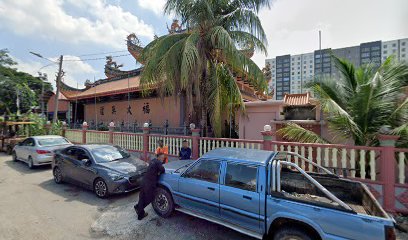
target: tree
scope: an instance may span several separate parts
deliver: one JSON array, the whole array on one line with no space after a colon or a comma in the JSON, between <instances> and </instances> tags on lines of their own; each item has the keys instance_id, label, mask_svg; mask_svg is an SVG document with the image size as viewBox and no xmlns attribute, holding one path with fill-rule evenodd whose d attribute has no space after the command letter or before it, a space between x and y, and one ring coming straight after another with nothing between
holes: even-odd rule
<instances>
[{"instance_id":1,"label":"tree","mask_svg":"<svg viewBox=\"0 0 408 240\"><path fill-rule=\"evenodd\" d=\"M257 14L261 7L269 6L269 0L168 0L165 6L165 13L180 17L187 30L157 38L145 47L142 54L142 58L145 64L141 79L141 84L147 88L157 85L161 96L172 95L176 97L181 94L186 97L188 115L193 116L195 122L201 120L201 125L206 129L208 117L210 119L215 135L220 136L222 132L222 117L228 118L231 108L244 107L240 91L235 81L235 76L240 76L249 81L258 91L263 92L267 91L267 83L261 70L240 48L252 47L266 54L266 47L267 39Z\"/></svg>"},{"instance_id":2,"label":"tree","mask_svg":"<svg viewBox=\"0 0 408 240\"><path fill-rule=\"evenodd\" d=\"M329 129L335 135L345 139L352 139L356 145L374 146L378 146L377 134L385 132L401 136L398 145L402 147L408 147L408 99L405 92L408 85L406 81L408 74L408 65L405 63L398 63L389 58L378 68L372 65L365 65L356 69L349 61L333 57L335 63L337 68L341 73L341 77L337 79L326 78L322 79L317 79L308 86L313 91L315 96L319 101L325 114ZM284 138L295 141L316 143L329 142L327 139L323 139L318 135L301 127L297 124L291 123L278 131Z\"/></svg>"},{"instance_id":3,"label":"tree","mask_svg":"<svg viewBox=\"0 0 408 240\"><path fill-rule=\"evenodd\" d=\"M0 66L12 66L17 64L16 62L12 60L12 58L8 56L9 51L6 49L0 49Z\"/></svg>"},{"instance_id":4,"label":"tree","mask_svg":"<svg viewBox=\"0 0 408 240\"><path fill-rule=\"evenodd\" d=\"M0 52L0 114L12 114L17 112L17 103L16 105L17 94L19 94L20 104L20 111L24 113L31 110L32 107L38 106L39 99L43 85L44 85L44 91L51 91L52 87L50 83L43 83L42 80L27 73L18 71L12 67L18 64L8 55L8 50L3 48Z\"/></svg>"}]
</instances>

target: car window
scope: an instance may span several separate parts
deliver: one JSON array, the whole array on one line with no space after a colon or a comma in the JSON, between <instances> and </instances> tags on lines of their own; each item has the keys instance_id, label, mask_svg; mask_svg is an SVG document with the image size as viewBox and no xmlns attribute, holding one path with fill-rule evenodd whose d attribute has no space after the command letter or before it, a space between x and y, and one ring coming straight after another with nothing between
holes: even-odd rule
<instances>
[{"instance_id":1,"label":"car window","mask_svg":"<svg viewBox=\"0 0 408 240\"><path fill-rule=\"evenodd\" d=\"M97 148L96 148L91 151L93 156L94 156L95 161L100 163L107 162L115 161L127 158L131 157L130 156L130 154L125 150L117 146L102 146Z\"/></svg>"},{"instance_id":2,"label":"car window","mask_svg":"<svg viewBox=\"0 0 408 240\"><path fill-rule=\"evenodd\" d=\"M60 137L62 138L58 138L54 137L55 138L48 138L38 139L38 145L41 146L55 146L60 145L69 144L69 141L67 139Z\"/></svg>"},{"instance_id":3,"label":"car window","mask_svg":"<svg viewBox=\"0 0 408 240\"><path fill-rule=\"evenodd\" d=\"M69 156L74 154L75 152L75 148L74 148L70 147L72 148L67 148L63 150L62 149L62 154Z\"/></svg>"},{"instance_id":4,"label":"car window","mask_svg":"<svg viewBox=\"0 0 408 240\"><path fill-rule=\"evenodd\" d=\"M28 146L35 146L34 140L31 138L26 139L24 142L26 143L23 145Z\"/></svg>"},{"instance_id":5,"label":"car window","mask_svg":"<svg viewBox=\"0 0 408 240\"><path fill-rule=\"evenodd\" d=\"M86 159L90 159L88 154L87 154L85 150L81 149L77 149L76 152L76 159L80 161Z\"/></svg>"},{"instance_id":6,"label":"car window","mask_svg":"<svg viewBox=\"0 0 408 240\"><path fill-rule=\"evenodd\" d=\"M228 163L227 166L225 181L225 185L228 186L254 192L256 191L257 175L257 167L255 166L250 166L239 164L232 163Z\"/></svg>"},{"instance_id":7,"label":"car window","mask_svg":"<svg viewBox=\"0 0 408 240\"><path fill-rule=\"evenodd\" d=\"M184 177L188 178L192 178L196 179L210 182L214 183L218 183L219 175L220 163L219 161L209 160L202 160L196 164L184 174Z\"/></svg>"},{"instance_id":8,"label":"car window","mask_svg":"<svg viewBox=\"0 0 408 240\"><path fill-rule=\"evenodd\" d=\"M68 148L63 151L63 154L70 158L77 160L89 159L89 156L85 150L77 148Z\"/></svg>"}]
</instances>

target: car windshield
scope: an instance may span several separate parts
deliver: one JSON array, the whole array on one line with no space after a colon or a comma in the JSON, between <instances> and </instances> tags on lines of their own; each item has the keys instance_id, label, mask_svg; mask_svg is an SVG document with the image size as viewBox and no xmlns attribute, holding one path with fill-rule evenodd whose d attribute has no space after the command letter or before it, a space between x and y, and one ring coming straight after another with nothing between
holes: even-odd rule
<instances>
[{"instance_id":1,"label":"car windshield","mask_svg":"<svg viewBox=\"0 0 408 240\"><path fill-rule=\"evenodd\" d=\"M64 138L60 137L62 138L43 138L38 140L38 145L41 146L45 147L48 146L55 146L60 145L69 144L70 142Z\"/></svg>"},{"instance_id":2,"label":"car windshield","mask_svg":"<svg viewBox=\"0 0 408 240\"><path fill-rule=\"evenodd\" d=\"M95 161L100 163L107 162L117 161L118 160L128 158L130 157L130 154L122 148L114 146L104 146L102 147L93 149L92 151Z\"/></svg>"}]
</instances>

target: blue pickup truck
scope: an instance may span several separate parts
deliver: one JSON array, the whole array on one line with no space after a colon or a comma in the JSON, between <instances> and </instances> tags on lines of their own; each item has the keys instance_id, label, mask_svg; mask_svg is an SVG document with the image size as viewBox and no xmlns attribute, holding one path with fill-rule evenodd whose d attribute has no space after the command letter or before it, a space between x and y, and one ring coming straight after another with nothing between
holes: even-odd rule
<instances>
[{"instance_id":1,"label":"blue pickup truck","mask_svg":"<svg viewBox=\"0 0 408 240\"><path fill-rule=\"evenodd\" d=\"M210 151L195 161L179 161L171 162L165 165L166 173L161 176L153 204L154 211L161 217L170 217L175 210L225 226L247 235L260 239L272 239L276 240L297 239L306 240L327 239L390 240L396 238L393 219L385 212L364 184L337 176L326 169L294 153L228 148L221 148ZM313 165L313 171L304 172L300 167L288 160L288 155L304 160Z\"/></svg>"}]
</instances>

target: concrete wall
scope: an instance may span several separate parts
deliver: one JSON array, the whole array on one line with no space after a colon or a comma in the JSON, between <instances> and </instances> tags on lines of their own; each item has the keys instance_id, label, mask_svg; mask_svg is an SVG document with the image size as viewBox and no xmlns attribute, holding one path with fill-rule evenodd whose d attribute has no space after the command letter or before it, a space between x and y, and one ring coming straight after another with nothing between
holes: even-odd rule
<instances>
[{"instance_id":1,"label":"concrete wall","mask_svg":"<svg viewBox=\"0 0 408 240\"><path fill-rule=\"evenodd\" d=\"M261 131L263 131L264 125L270 125L272 120L279 119L281 110L283 112L283 101L266 101L264 102L252 102L246 103L246 115L242 113L239 113L239 138L242 139L258 140L262 139Z\"/></svg>"},{"instance_id":2,"label":"concrete wall","mask_svg":"<svg viewBox=\"0 0 408 240\"><path fill-rule=\"evenodd\" d=\"M171 127L177 127L181 125L180 108L181 103L180 99L177 103L173 97L167 97L162 102L160 98L140 99L130 101L132 115L128 114L128 101L120 101L92 104L85 104L85 119L88 123L97 119L97 122L101 122L108 123L112 121L119 125L122 121L125 123L132 123L136 122L142 124L151 120L154 126L162 126L167 119Z\"/></svg>"},{"instance_id":3,"label":"concrete wall","mask_svg":"<svg viewBox=\"0 0 408 240\"><path fill-rule=\"evenodd\" d=\"M270 100L268 101L261 101L245 103L246 109L246 113L238 113L239 129L239 139L258 140L263 140L261 133L260 133L265 125L271 125L273 132L283 127L286 122L283 115L279 114L284 110L284 101ZM329 131L326 124L321 129L320 124L320 111L318 107L315 111L317 121L309 120L311 121L294 121L299 125L320 135L322 133L323 138L327 139L333 143L341 143L348 144L351 142L346 139L341 139ZM284 140L277 136L273 136L273 140L281 141Z\"/></svg>"}]
</instances>

